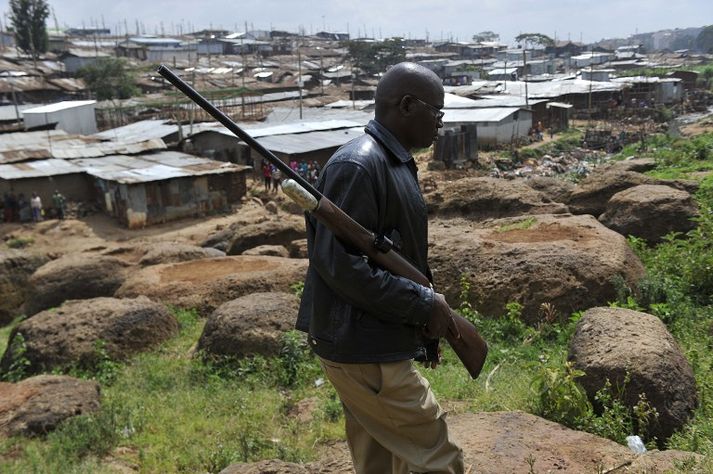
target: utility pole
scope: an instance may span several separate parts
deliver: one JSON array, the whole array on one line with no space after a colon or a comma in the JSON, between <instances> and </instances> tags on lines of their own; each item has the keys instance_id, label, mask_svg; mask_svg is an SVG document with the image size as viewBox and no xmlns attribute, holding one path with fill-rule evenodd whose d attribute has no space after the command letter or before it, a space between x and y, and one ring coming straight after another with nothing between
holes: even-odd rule
<instances>
[{"instance_id":1,"label":"utility pole","mask_svg":"<svg viewBox=\"0 0 713 474\"><path fill-rule=\"evenodd\" d=\"M527 75L527 62L526 53L527 49L526 48L524 44L523 53L523 78L525 86L525 93L526 107L529 108L528 90Z\"/></svg>"},{"instance_id":2,"label":"utility pole","mask_svg":"<svg viewBox=\"0 0 713 474\"><path fill-rule=\"evenodd\" d=\"M352 106L354 111L356 109L355 102L355 79L356 79L354 74L353 61L350 61L351 81L351 86Z\"/></svg>"},{"instance_id":3,"label":"utility pole","mask_svg":"<svg viewBox=\"0 0 713 474\"><path fill-rule=\"evenodd\" d=\"M300 41L301 37L298 37L297 47L298 69L298 78L299 100L299 117L301 121L303 117L303 106L302 85L301 64L301 60Z\"/></svg>"},{"instance_id":4,"label":"utility pole","mask_svg":"<svg viewBox=\"0 0 713 474\"><path fill-rule=\"evenodd\" d=\"M323 74L323 52L320 46L316 48L320 50L320 68L319 79L321 87L321 94L323 97L324 93L324 82L322 78Z\"/></svg>"}]
</instances>

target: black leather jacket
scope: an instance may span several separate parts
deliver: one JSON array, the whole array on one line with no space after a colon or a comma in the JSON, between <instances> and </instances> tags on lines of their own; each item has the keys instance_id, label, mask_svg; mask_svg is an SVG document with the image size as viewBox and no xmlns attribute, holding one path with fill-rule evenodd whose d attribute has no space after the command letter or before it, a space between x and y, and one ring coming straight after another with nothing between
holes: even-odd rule
<instances>
[{"instance_id":1,"label":"black leather jacket","mask_svg":"<svg viewBox=\"0 0 713 474\"><path fill-rule=\"evenodd\" d=\"M392 274L372 264L356 250L343 244L324 226L309 215L306 220L309 257L310 261L296 327L308 333L311 346L320 357L336 362L350 363L389 362L423 357L424 345L421 334L433 304L433 290ZM330 159L321 173L317 186L323 194L364 227L376 233L390 236L400 248L399 252L430 277L427 262L427 221L426 206L419 190L414 159L386 128L372 119L365 128L366 134L342 146Z\"/></svg>"}]
</instances>

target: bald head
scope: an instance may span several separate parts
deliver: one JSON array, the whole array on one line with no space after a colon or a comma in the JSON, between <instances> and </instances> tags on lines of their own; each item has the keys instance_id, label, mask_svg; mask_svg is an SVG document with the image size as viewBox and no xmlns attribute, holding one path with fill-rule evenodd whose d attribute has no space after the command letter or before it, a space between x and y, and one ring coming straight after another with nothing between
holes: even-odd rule
<instances>
[{"instance_id":1,"label":"bald head","mask_svg":"<svg viewBox=\"0 0 713 474\"><path fill-rule=\"evenodd\" d=\"M392 67L384 74L378 84L375 96L375 119L395 136L400 143L407 149L428 147L437 138L439 129L443 126L441 110L444 104L444 92L441 80L435 73L428 69L415 63L403 62Z\"/></svg>"},{"instance_id":2,"label":"bald head","mask_svg":"<svg viewBox=\"0 0 713 474\"><path fill-rule=\"evenodd\" d=\"M405 95L413 95L420 98L429 97L443 93L443 88L441 80L433 71L414 63L402 62L390 68L382 77L377 86L375 97L376 118L383 117L390 109L397 108L399 100Z\"/></svg>"}]
</instances>

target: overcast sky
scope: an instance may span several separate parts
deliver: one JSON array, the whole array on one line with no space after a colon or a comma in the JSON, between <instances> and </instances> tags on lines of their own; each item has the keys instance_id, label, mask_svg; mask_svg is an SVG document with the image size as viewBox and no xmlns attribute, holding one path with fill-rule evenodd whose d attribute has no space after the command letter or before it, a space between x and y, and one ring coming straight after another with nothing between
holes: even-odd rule
<instances>
[{"instance_id":1,"label":"overcast sky","mask_svg":"<svg viewBox=\"0 0 713 474\"><path fill-rule=\"evenodd\" d=\"M208 2L195 0L49 0L60 26L102 25L124 34L124 20L131 35L135 33L137 20L143 24L148 33L160 32L161 21L166 34L176 33L182 23L183 31L210 27L241 31L246 21L256 29L277 29L296 31L301 25L307 33L320 31L324 27L332 31L349 31L351 35L386 36L398 35L425 38L427 34L431 39L450 38L468 41L476 32L491 30L500 34L503 41L510 42L520 32L540 32L563 39L594 41L604 38L625 37L636 32L646 32L669 28L681 28L713 24L713 0L483 0L479 1L453 0L313 0L306 2L291 0L216 0ZM3 13L9 10L7 0L1 0ZM47 25L53 28L54 22L51 16Z\"/></svg>"}]
</instances>

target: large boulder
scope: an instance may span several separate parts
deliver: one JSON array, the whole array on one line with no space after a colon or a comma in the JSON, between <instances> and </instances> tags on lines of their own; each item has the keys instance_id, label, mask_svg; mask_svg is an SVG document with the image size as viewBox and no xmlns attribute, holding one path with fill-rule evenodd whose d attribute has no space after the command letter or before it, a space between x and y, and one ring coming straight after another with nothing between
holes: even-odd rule
<instances>
[{"instance_id":1,"label":"large boulder","mask_svg":"<svg viewBox=\"0 0 713 474\"><path fill-rule=\"evenodd\" d=\"M61 370L73 367L92 367L103 357L107 356L113 360L121 360L157 345L178 333L178 323L175 318L164 306L145 297L133 299L98 298L90 300L75 300L66 302L55 310L50 310L39 313L16 326L11 333L7 348L0 362L0 372L6 373L11 369L21 357L25 365L24 374L32 374L57 369Z\"/></svg>"},{"instance_id":2,"label":"large boulder","mask_svg":"<svg viewBox=\"0 0 713 474\"><path fill-rule=\"evenodd\" d=\"M656 167L656 160L652 158L632 158L616 161L612 161L602 166L602 170L623 172L621 171L628 171L642 173L654 170Z\"/></svg>"},{"instance_id":3,"label":"large boulder","mask_svg":"<svg viewBox=\"0 0 713 474\"><path fill-rule=\"evenodd\" d=\"M213 258L225 256L225 252L214 248L209 248L200 247L188 244L173 242L160 242L146 247L145 252L139 261L139 265L146 266L187 261L205 258Z\"/></svg>"},{"instance_id":4,"label":"large boulder","mask_svg":"<svg viewBox=\"0 0 713 474\"><path fill-rule=\"evenodd\" d=\"M228 227L211 236L202 243L202 247L213 247L224 251L230 255L238 255L248 249L261 245L279 245L286 246L293 240L305 237L305 226L304 217L292 215L281 215L267 219L246 223L241 221L232 224Z\"/></svg>"},{"instance_id":5,"label":"large boulder","mask_svg":"<svg viewBox=\"0 0 713 474\"><path fill-rule=\"evenodd\" d=\"M182 308L195 308L202 314L207 316L221 304L247 294L257 292L283 291L288 293L292 284L304 280L308 264L307 260L265 256L246 256L240 255L147 267L131 275L116 293L117 297L132 297L144 295L166 304Z\"/></svg>"},{"instance_id":6,"label":"large boulder","mask_svg":"<svg viewBox=\"0 0 713 474\"><path fill-rule=\"evenodd\" d=\"M48 256L32 254L17 250L1 250L0 255L0 326L8 324L16 317L22 313L22 307L29 294L28 281L31 275L40 267L49 261Z\"/></svg>"},{"instance_id":7,"label":"large boulder","mask_svg":"<svg viewBox=\"0 0 713 474\"><path fill-rule=\"evenodd\" d=\"M530 323L537 323L542 317L542 305L547 302L561 316L566 316L575 311L606 304L616 298L620 285L624 284L632 288L644 276L644 268L637 256L632 252L623 236L605 227L591 216L553 215L534 216L496 220L479 224L463 220L433 221L430 225L430 237L429 262L434 276L436 290L444 293L453 307L460 305L461 277L465 276L471 285L466 297L473 307L485 315L495 317L504 315L506 303L517 302L523 305L523 318Z\"/></svg>"},{"instance_id":8,"label":"large boulder","mask_svg":"<svg viewBox=\"0 0 713 474\"><path fill-rule=\"evenodd\" d=\"M628 406L633 407L638 403L640 394L645 394L649 404L658 411L658 420L652 420L646 433L663 441L687 422L698 403L695 379L691 368L676 342L660 319L648 314L620 308L599 307L586 311L577 325L575 334L570 342L569 357L577 368L585 372L579 381L592 401L608 379L614 387L623 387L622 398ZM624 382L628 375L629 381L625 386Z\"/></svg>"},{"instance_id":9,"label":"large boulder","mask_svg":"<svg viewBox=\"0 0 713 474\"><path fill-rule=\"evenodd\" d=\"M616 193L635 186L659 184L666 185L689 192L695 192L698 186L696 182L679 180L660 180L637 172L624 170L616 167L606 167L596 171L580 182L570 195L566 203L573 214L590 214L597 217L605 211L607 203Z\"/></svg>"},{"instance_id":10,"label":"large boulder","mask_svg":"<svg viewBox=\"0 0 713 474\"><path fill-rule=\"evenodd\" d=\"M695 223L691 219L698 215L698 209L691 195L684 191L661 185L639 185L617 193L610 199L606 206L606 211L598 218L601 223L623 235L631 235L642 238L651 244L660 242L665 235L671 232L687 232L695 227Z\"/></svg>"},{"instance_id":11,"label":"large boulder","mask_svg":"<svg viewBox=\"0 0 713 474\"><path fill-rule=\"evenodd\" d=\"M692 465L703 463L703 456L695 453L676 451L652 451L639 455L634 454L629 448L607 439L584 432L574 430L527 413L517 411L504 412L449 414L448 419L449 433L463 450L465 471L471 473L494 474L544 473L559 472L580 473L667 472L674 467L673 461L684 461ZM305 464L297 464L276 460L233 464L224 469L220 474L256 474L260 473L293 474L345 474L353 472L348 446L344 441L323 447L318 460Z\"/></svg>"},{"instance_id":12,"label":"large boulder","mask_svg":"<svg viewBox=\"0 0 713 474\"><path fill-rule=\"evenodd\" d=\"M51 375L40 375L15 383L0 383L0 436L23 436L43 435L53 430L63 421L72 417L97 411L100 406L100 388L96 382L76 379L72 377Z\"/></svg>"},{"instance_id":13,"label":"large boulder","mask_svg":"<svg viewBox=\"0 0 713 474\"><path fill-rule=\"evenodd\" d=\"M112 296L124 281L128 264L116 258L89 254L70 254L48 263L37 269L29 280L30 294L26 300L24 308L27 315L32 315L40 311L59 305L66 300L75 299L86 299L105 296Z\"/></svg>"},{"instance_id":14,"label":"large boulder","mask_svg":"<svg viewBox=\"0 0 713 474\"><path fill-rule=\"evenodd\" d=\"M447 183L438 190L425 196L429 214L441 216L460 216L475 220L483 220L491 218L499 218L529 214L553 214L569 212L564 204L552 202L542 194L521 181L511 181L494 178L478 177L480 178L465 178Z\"/></svg>"},{"instance_id":15,"label":"large boulder","mask_svg":"<svg viewBox=\"0 0 713 474\"><path fill-rule=\"evenodd\" d=\"M281 245L261 245L256 247L246 250L241 254L244 255L261 256L259 255L270 256L283 257L285 258L290 257L290 253L286 247Z\"/></svg>"},{"instance_id":16,"label":"large boulder","mask_svg":"<svg viewBox=\"0 0 713 474\"><path fill-rule=\"evenodd\" d=\"M298 239L291 242L288 247L289 253L290 258L308 258L308 253L307 238L303 239Z\"/></svg>"},{"instance_id":17,"label":"large boulder","mask_svg":"<svg viewBox=\"0 0 713 474\"><path fill-rule=\"evenodd\" d=\"M222 304L209 316L196 349L203 352L208 356L229 357L242 357L253 355L273 356L279 354L283 334L295 328L294 327L299 307L299 298L291 293L253 293Z\"/></svg>"},{"instance_id":18,"label":"large boulder","mask_svg":"<svg viewBox=\"0 0 713 474\"><path fill-rule=\"evenodd\" d=\"M572 182L552 177L540 176L532 176L522 181L527 185L533 189L543 194L547 200L554 202L561 203L567 202L568 199L571 193L576 187Z\"/></svg>"}]
</instances>

